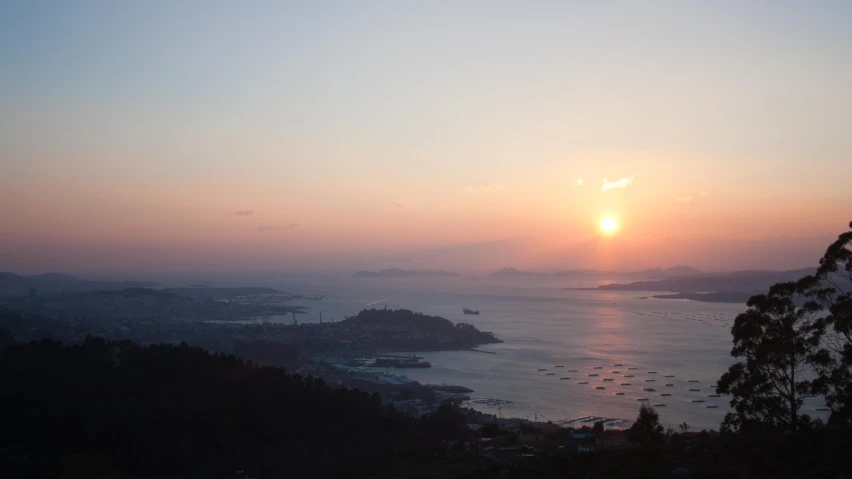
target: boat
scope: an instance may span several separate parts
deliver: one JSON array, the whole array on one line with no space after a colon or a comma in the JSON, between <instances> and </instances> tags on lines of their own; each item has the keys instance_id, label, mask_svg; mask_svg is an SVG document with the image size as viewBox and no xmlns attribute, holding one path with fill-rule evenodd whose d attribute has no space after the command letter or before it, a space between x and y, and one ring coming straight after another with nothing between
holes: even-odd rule
<instances>
[{"instance_id":1,"label":"boat","mask_svg":"<svg viewBox=\"0 0 852 479\"><path fill-rule=\"evenodd\" d=\"M629 386L632 384L630 383L622 383L619 385L624 386Z\"/></svg>"},{"instance_id":2,"label":"boat","mask_svg":"<svg viewBox=\"0 0 852 479\"><path fill-rule=\"evenodd\" d=\"M541 368L539 369L536 370L540 372L544 371L547 371L547 369L545 368Z\"/></svg>"},{"instance_id":3,"label":"boat","mask_svg":"<svg viewBox=\"0 0 852 479\"><path fill-rule=\"evenodd\" d=\"M621 372L622 371L614 370L610 372L613 374L620 374Z\"/></svg>"},{"instance_id":4,"label":"boat","mask_svg":"<svg viewBox=\"0 0 852 479\"><path fill-rule=\"evenodd\" d=\"M560 368L564 368L564 366L562 365L556 365L553 367Z\"/></svg>"},{"instance_id":5,"label":"boat","mask_svg":"<svg viewBox=\"0 0 852 479\"><path fill-rule=\"evenodd\" d=\"M636 401L648 401L648 398L637 398Z\"/></svg>"},{"instance_id":6,"label":"boat","mask_svg":"<svg viewBox=\"0 0 852 479\"><path fill-rule=\"evenodd\" d=\"M635 376L631 374L627 374L629 375L625 375L622 377L628 378L632 378Z\"/></svg>"},{"instance_id":7,"label":"boat","mask_svg":"<svg viewBox=\"0 0 852 479\"><path fill-rule=\"evenodd\" d=\"M568 377L561 377L558 379L563 380L569 380L572 378Z\"/></svg>"},{"instance_id":8,"label":"boat","mask_svg":"<svg viewBox=\"0 0 852 479\"><path fill-rule=\"evenodd\" d=\"M645 382L655 382L655 380L653 379L646 379Z\"/></svg>"},{"instance_id":9,"label":"boat","mask_svg":"<svg viewBox=\"0 0 852 479\"><path fill-rule=\"evenodd\" d=\"M687 382L692 383L697 383L700 381L698 380L690 380Z\"/></svg>"},{"instance_id":10,"label":"boat","mask_svg":"<svg viewBox=\"0 0 852 479\"><path fill-rule=\"evenodd\" d=\"M467 308L463 308L463 313L466 315L478 315L481 313L477 310L475 310Z\"/></svg>"},{"instance_id":11,"label":"boat","mask_svg":"<svg viewBox=\"0 0 852 479\"><path fill-rule=\"evenodd\" d=\"M652 388L643 388L644 391L649 392L656 392L656 390Z\"/></svg>"},{"instance_id":12,"label":"boat","mask_svg":"<svg viewBox=\"0 0 852 479\"><path fill-rule=\"evenodd\" d=\"M718 394L710 394L712 395L708 395L708 397L713 398L717 398L721 396Z\"/></svg>"},{"instance_id":13,"label":"boat","mask_svg":"<svg viewBox=\"0 0 852 479\"><path fill-rule=\"evenodd\" d=\"M623 364L619 363L615 364L613 364L613 367L623 367Z\"/></svg>"},{"instance_id":14,"label":"boat","mask_svg":"<svg viewBox=\"0 0 852 479\"><path fill-rule=\"evenodd\" d=\"M666 375L665 378L673 378L676 376L672 375Z\"/></svg>"},{"instance_id":15,"label":"boat","mask_svg":"<svg viewBox=\"0 0 852 479\"><path fill-rule=\"evenodd\" d=\"M600 366L595 366L597 367L593 367L593 369L598 370L602 369L602 367Z\"/></svg>"},{"instance_id":16,"label":"boat","mask_svg":"<svg viewBox=\"0 0 852 479\"><path fill-rule=\"evenodd\" d=\"M692 400L693 403L703 403L706 401L702 400Z\"/></svg>"},{"instance_id":17,"label":"boat","mask_svg":"<svg viewBox=\"0 0 852 479\"><path fill-rule=\"evenodd\" d=\"M607 382L611 382L614 380L610 378L604 378L603 381Z\"/></svg>"},{"instance_id":18,"label":"boat","mask_svg":"<svg viewBox=\"0 0 852 479\"><path fill-rule=\"evenodd\" d=\"M696 389L692 388L694 389L689 389L690 392L699 392L700 390L701 389Z\"/></svg>"},{"instance_id":19,"label":"boat","mask_svg":"<svg viewBox=\"0 0 852 479\"><path fill-rule=\"evenodd\" d=\"M815 410L819 412L827 412L831 410L828 408L820 407L822 408L816 408Z\"/></svg>"},{"instance_id":20,"label":"boat","mask_svg":"<svg viewBox=\"0 0 852 479\"><path fill-rule=\"evenodd\" d=\"M587 376L592 377L597 377L600 375L598 374L592 373L594 374L590 374Z\"/></svg>"},{"instance_id":21,"label":"boat","mask_svg":"<svg viewBox=\"0 0 852 479\"><path fill-rule=\"evenodd\" d=\"M666 407L666 404L662 403L658 404L655 404L652 406L657 407Z\"/></svg>"},{"instance_id":22,"label":"boat","mask_svg":"<svg viewBox=\"0 0 852 479\"><path fill-rule=\"evenodd\" d=\"M713 409L718 408L718 406L716 405L707 405L704 407L709 408Z\"/></svg>"},{"instance_id":23,"label":"boat","mask_svg":"<svg viewBox=\"0 0 852 479\"><path fill-rule=\"evenodd\" d=\"M582 381L582 382L577 383L581 385L585 385L590 384L586 381Z\"/></svg>"},{"instance_id":24,"label":"boat","mask_svg":"<svg viewBox=\"0 0 852 479\"><path fill-rule=\"evenodd\" d=\"M605 388L606 387L599 386L595 388L598 390L604 390Z\"/></svg>"},{"instance_id":25,"label":"boat","mask_svg":"<svg viewBox=\"0 0 852 479\"><path fill-rule=\"evenodd\" d=\"M626 394L623 392L615 392L617 393L613 393L618 396L622 396Z\"/></svg>"},{"instance_id":26,"label":"boat","mask_svg":"<svg viewBox=\"0 0 852 479\"><path fill-rule=\"evenodd\" d=\"M664 385L667 387L671 387L675 386L671 383L668 383Z\"/></svg>"},{"instance_id":27,"label":"boat","mask_svg":"<svg viewBox=\"0 0 852 479\"><path fill-rule=\"evenodd\" d=\"M549 373L546 373L545 376L553 376L556 374L552 372Z\"/></svg>"},{"instance_id":28,"label":"boat","mask_svg":"<svg viewBox=\"0 0 852 479\"><path fill-rule=\"evenodd\" d=\"M662 397L668 397L672 395L669 393L663 393L659 395Z\"/></svg>"},{"instance_id":29,"label":"boat","mask_svg":"<svg viewBox=\"0 0 852 479\"><path fill-rule=\"evenodd\" d=\"M648 374L657 374L657 371L648 371Z\"/></svg>"},{"instance_id":30,"label":"boat","mask_svg":"<svg viewBox=\"0 0 852 479\"><path fill-rule=\"evenodd\" d=\"M577 370L575 369L572 369L568 370L568 372L577 372Z\"/></svg>"},{"instance_id":31,"label":"boat","mask_svg":"<svg viewBox=\"0 0 852 479\"><path fill-rule=\"evenodd\" d=\"M633 367L629 367L628 370L636 370L639 368Z\"/></svg>"}]
</instances>

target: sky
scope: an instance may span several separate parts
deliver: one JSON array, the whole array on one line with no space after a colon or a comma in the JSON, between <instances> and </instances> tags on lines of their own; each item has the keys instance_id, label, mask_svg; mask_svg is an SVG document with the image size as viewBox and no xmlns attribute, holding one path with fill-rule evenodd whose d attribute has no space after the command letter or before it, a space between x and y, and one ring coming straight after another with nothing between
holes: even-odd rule
<instances>
[{"instance_id":1,"label":"sky","mask_svg":"<svg viewBox=\"0 0 852 479\"><path fill-rule=\"evenodd\" d=\"M543 271L574 268L629 269L686 264L709 271L748 268L786 269L814 265L829 242L852 221L852 140L848 116L852 106L852 2L609 2L397 1L229 2L204 1L96 2L0 1L0 269L26 274L59 271L82 274L165 274L192 271L289 271L406 268L484 271L506 266ZM605 216L617 221L615 233L599 229Z\"/></svg>"}]
</instances>

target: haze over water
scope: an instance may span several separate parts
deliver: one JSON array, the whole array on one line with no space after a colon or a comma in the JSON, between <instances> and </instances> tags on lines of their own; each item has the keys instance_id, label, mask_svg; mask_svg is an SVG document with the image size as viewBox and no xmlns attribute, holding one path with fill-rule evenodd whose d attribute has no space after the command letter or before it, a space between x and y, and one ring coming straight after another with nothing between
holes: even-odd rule
<instances>
[{"instance_id":1,"label":"haze over water","mask_svg":"<svg viewBox=\"0 0 852 479\"><path fill-rule=\"evenodd\" d=\"M390 374L403 374L422 383L463 385L472 389L471 397L513 401L501 406L503 416L555 421L590 416L633 420L640 405L637 399L648 398L650 404L667 404L657 408L664 424L674 427L686 421L692 428L718 429L727 408L729 398L708 398L715 393L715 383L732 363L730 327L735 316L746 309L744 304L707 303L678 300L637 299L655 293L635 292L571 291L563 288L595 285L598 280L514 280L487 278L450 277L431 279L348 278L314 284L288 282L281 287L327 294L323 301L299 303L309 306L310 316L297 316L300 322L317 322L320 309L324 320L340 320L366 307L404 308L447 318L454 322L470 322L483 331L491 331L505 343L479 346L479 350L497 354L463 351L416 352L433 364L431 369L392 369ZM817 399L807 404L808 414L823 416L813 408L824 406ZM497 406L470 405L483 411L498 414ZM462 314L464 306L480 310L480 316ZM642 388L654 388L656 392L645 392Z\"/></svg>"}]
</instances>

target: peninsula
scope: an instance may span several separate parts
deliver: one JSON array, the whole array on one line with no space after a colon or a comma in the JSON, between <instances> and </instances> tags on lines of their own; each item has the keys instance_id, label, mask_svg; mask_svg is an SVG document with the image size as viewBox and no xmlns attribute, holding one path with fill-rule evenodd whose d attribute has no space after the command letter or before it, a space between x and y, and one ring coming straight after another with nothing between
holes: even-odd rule
<instances>
[{"instance_id":1,"label":"peninsula","mask_svg":"<svg viewBox=\"0 0 852 479\"><path fill-rule=\"evenodd\" d=\"M491 277L504 278L517 278L536 279L581 277L582 278L606 278L661 279L675 277L682 277L700 274L698 270L688 266L676 266L669 268L663 268L659 267L633 271L598 270L590 269L563 270L551 273L527 271L511 267L505 267L490 275Z\"/></svg>"},{"instance_id":2,"label":"peninsula","mask_svg":"<svg viewBox=\"0 0 852 479\"><path fill-rule=\"evenodd\" d=\"M751 295L765 291L773 284L792 281L815 272L811 267L802 269L782 271L748 270L672 277L656 280L650 280L627 283L611 283L588 288L565 288L571 290L632 291L640 291L670 293L651 296L656 299L686 299L707 302L745 303Z\"/></svg>"}]
</instances>

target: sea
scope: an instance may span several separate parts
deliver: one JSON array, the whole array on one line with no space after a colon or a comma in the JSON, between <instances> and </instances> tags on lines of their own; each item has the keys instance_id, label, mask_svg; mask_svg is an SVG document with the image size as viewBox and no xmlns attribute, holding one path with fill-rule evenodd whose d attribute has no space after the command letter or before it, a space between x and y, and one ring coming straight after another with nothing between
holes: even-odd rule
<instances>
[{"instance_id":1,"label":"sea","mask_svg":"<svg viewBox=\"0 0 852 479\"><path fill-rule=\"evenodd\" d=\"M294 280L280 282L276 286L289 292L324 295L322 300L293 302L307 308L297 319L301 322L341 321L365 308L402 308L472 324L481 330L493 332L503 343L478 346L475 351L410 351L433 364L429 369L390 370L424 384L462 385L474 390L466 405L490 414L578 426L592 418L606 418L610 427L624 427L634 420L643 401L655 407L664 426L676 428L686 422L692 430L717 429L729 409L730 397L713 397L717 381L733 362L731 327L736 316L747 308L744 304L714 303L650 298L655 292L628 291L572 290L608 282L599 278L533 279L456 277L426 278L326 278L314 281ZM804 412L826 420L826 413L815 410L825 405L820 397L807 401ZM478 309L480 315L464 315L462 308ZM290 317L276 317L273 321L291 321Z\"/></svg>"}]
</instances>

